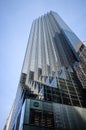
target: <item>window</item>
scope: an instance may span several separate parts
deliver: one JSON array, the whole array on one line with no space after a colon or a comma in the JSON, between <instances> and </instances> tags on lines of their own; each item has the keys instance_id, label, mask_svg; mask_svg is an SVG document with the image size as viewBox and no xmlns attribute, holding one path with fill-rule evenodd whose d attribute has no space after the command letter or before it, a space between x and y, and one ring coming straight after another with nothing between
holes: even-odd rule
<instances>
[{"instance_id":1,"label":"window","mask_svg":"<svg viewBox=\"0 0 86 130\"><path fill-rule=\"evenodd\" d=\"M35 110L31 109L30 115L31 113L30 118L30 124L38 126L42 125L41 124L42 116L42 112L39 110Z\"/></svg>"},{"instance_id":2,"label":"window","mask_svg":"<svg viewBox=\"0 0 86 130\"><path fill-rule=\"evenodd\" d=\"M63 98L63 103L69 105L71 105L70 99L68 98Z\"/></svg>"},{"instance_id":3,"label":"window","mask_svg":"<svg viewBox=\"0 0 86 130\"><path fill-rule=\"evenodd\" d=\"M34 72L32 71L30 71L29 76L29 80L33 80L34 78Z\"/></svg>"},{"instance_id":4,"label":"window","mask_svg":"<svg viewBox=\"0 0 86 130\"><path fill-rule=\"evenodd\" d=\"M62 86L61 84L61 89L67 89L67 87L64 83Z\"/></svg>"},{"instance_id":5,"label":"window","mask_svg":"<svg viewBox=\"0 0 86 130\"><path fill-rule=\"evenodd\" d=\"M69 91L75 91L74 87L72 87L68 86Z\"/></svg>"},{"instance_id":6,"label":"window","mask_svg":"<svg viewBox=\"0 0 86 130\"><path fill-rule=\"evenodd\" d=\"M80 104L78 100L72 100L74 106L80 106Z\"/></svg>"},{"instance_id":7,"label":"window","mask_svg":"<svg viewBox=\"0 0 86 130\"><path fill-rule=\"evenodd\" d=\"M32 125L46 127L54 127L54 124L53 113L48 111L44 111L31 109L30 116L30 124Z\"/></svg>"}]
</instances>

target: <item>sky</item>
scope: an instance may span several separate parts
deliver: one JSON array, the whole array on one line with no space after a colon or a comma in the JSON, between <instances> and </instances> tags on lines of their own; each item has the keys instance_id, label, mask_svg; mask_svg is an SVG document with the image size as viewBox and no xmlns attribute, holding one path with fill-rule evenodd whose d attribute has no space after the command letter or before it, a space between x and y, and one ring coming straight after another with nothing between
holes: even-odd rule
<instances>
[{"instance_id":1,"label":"sky","mask_svg":"<svg viewBox=\"0 0 86 130\"><path fill-rule=\"evenodd\" d=\"M66 23L81 40L84 41L86 40L86 0L0 0L0 78L1 82L0 87L0 130L3 130L6 120L10 111L16 94L17 88L19 81L20 75L24 57L28 39L31 27L32 21L42 15L50 11L51 10L57 12L62 18Z\"/></svg>"}]
</instances>

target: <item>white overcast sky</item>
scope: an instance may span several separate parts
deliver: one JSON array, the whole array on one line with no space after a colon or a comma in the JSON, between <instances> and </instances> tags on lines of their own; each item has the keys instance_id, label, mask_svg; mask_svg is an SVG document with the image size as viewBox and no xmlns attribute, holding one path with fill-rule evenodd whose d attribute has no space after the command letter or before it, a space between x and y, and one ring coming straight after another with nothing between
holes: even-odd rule
<instances>
[{"instance_id":1,"label":"white overcast sky","mask_svg":"<svg viewBox=\"0 0 86 130\"><path fill-rule=\"evenodd\" d=\"M0 0L0 78L1 82L0 87L0 130L3 130L3 127L5 123L10 110L16 93L20 75L21 70L25 53L25 51L28 39L31 26L33 20L38 17L50 11L51 10L57 12L63 19L82 41L85 41L86 39L86 0Z\"/></svg>"}]
</instances>

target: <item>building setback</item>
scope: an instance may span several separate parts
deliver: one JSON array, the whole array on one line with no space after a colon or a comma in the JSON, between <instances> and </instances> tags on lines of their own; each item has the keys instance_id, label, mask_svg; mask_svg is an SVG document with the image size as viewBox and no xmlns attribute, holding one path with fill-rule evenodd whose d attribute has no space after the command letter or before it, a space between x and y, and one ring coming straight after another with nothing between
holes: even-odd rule
<instances>
[{"instance_id":1,"label":"building setback","mask_svg":"<svg viewBox=\"0 0 86 130\"><path fill-rule=\"evenodd\" d=\"M82 82L79 77L79 73L77 72L78 68L78 64L81 64L82 59L81 61L80 49L84 46L82 42L80 40L65 23L60 17L57 13L50 11L50 12L44 15L33 21L29 38L25 56L22 69L16 97L11 110L5 126L3 130L86 130L86 98L84 90L82 86ZM84 75L84 79L86 80L86 78Z\"/></svg>"}]
</instances>

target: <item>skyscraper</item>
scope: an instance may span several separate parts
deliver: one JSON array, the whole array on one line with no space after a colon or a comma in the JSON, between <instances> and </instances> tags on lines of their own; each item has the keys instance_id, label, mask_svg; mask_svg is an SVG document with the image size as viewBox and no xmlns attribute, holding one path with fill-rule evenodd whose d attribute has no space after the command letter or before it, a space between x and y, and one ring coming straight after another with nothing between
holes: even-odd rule
<instances>
[{"instance_id":1,"label":"skyscraper","mask_svg":"<svg viewBox=\"0 0 86 130\"><path fill-rule=\"evenodd\" d=\"M80 49L83 45L83 44L80 40L64 22L60 17L59 15L54 12L50 11L50 12L44 15L33 21L28 43L24 60L19 83L17 92L16 97L11 110L4 129L7 130L63 130L86 130L86 107L85 94L81 83L78 77L76 72L77 64L81 62L81 58L79 54Z\"/></svg>"},{"instance_id":2,"label":"skyscraper","mask_svg":"<svg viewBox=\"0 0 86 130\"><path fill-rule=\"evenodd\" d=\"M81 61L79 62L77 62L77 66L74 67L77 75L81 83L83 88L86 90L86 46L84 45L82 45L79 50L78 53Z\"/></svg>"}]
</instances>

